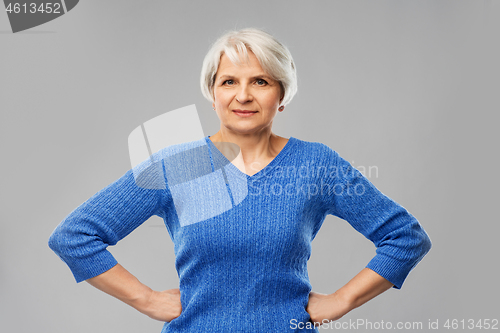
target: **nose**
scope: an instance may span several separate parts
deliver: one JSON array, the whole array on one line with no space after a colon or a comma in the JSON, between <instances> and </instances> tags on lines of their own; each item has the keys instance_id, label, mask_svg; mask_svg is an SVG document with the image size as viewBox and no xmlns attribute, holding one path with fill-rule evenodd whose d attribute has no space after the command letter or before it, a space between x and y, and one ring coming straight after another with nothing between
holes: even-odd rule
<instances>
[{"instance_id":1,"label":"nose","mask_svg":"<svg viewBox=\"0 0 500 333\"><path fill-rule=\"evenodd\" d=\"M251 95L250 88L247 86L249 85L241 85L236 94L236 99L239 103L244 104L253 100L253 96Z\"/></svg>"}]
</instances>

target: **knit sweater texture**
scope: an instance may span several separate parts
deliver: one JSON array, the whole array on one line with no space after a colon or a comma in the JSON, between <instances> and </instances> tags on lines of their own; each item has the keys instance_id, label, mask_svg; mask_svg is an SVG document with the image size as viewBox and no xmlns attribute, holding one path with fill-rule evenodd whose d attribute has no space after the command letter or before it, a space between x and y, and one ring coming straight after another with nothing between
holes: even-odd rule
<instances>
[{"instance_id":1,"label":"knit sweater texture","mask_svg":"<svg viewBox=\"0 0 500 333\"><path fill-rule=\"evenodd\" d=\"M279 154L263 169L251 176L241 171L225 157L207 135L202 139L166 147L97 193L69 214L54 230L49 240L49 246L69 267L76 281L80 282L103 273L118 263L106 247L116 244L153 215L161 217L174 244L175 264L180 284L182 311L180 316L164 324L162 333L173 332L319 332L317 328L311 328L309 314L305 311L311 286L308 275L307 262L311 254L311 244L327 215L334 215L346 221L375 245L376 251L366 266L386 279L399 290L409 273L431 248L430 239L415 217L403 207L377 189L363 174L328 146L291 137Z\"/></svg>"}]
</instances>

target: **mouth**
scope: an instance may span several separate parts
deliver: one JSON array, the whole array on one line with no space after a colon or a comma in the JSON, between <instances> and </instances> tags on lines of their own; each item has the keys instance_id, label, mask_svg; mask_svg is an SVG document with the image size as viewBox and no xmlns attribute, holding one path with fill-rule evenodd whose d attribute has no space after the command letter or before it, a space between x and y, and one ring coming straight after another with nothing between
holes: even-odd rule
<instances>
[{"instance_id":1,"label":"mouth","mask_svg":"<svg viewBox=\"0 0 500 333\"><path fill-rule=\"evenodd\" d=\"M251 116L259 111L243 110L236 109L232 112L241 117L247 117Z\"/></svg>"}]
</instances>

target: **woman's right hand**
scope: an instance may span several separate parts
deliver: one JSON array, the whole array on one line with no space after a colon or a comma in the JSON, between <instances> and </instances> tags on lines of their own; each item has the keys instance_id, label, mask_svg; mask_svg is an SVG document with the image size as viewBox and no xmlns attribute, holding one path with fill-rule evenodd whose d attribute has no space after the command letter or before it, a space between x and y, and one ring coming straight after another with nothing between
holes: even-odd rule
<instances>
[{"instance_id":1,"label":"woman's right hand","mask_svg":"<svg viewBox=\"0 0 500 333\"><path fill-rule=\"evenodd\" d=\"M109 294L130 305L142 313L147 315L152 318L161 321L168 322L180 316L182 309L180 298L181 294L179 289L170 289L159 292L154 290L143 284L120 264L117 264L107 271L96 276L86 280L90 284L100 290Z\"/></svg>"},{"instance_id":2,"label":"woman's right hand","mask_svg":"<svg viewBox=\"0 0 500 333\"><path fill-rule=\"evenodd\" d=\"M168 322L180 316L182 311L182 307L180 297L180 291L177 287L176 289L172 289L166 290L160 292L152 290L147 298L147 300L138 310L143 313L147 315L151 318L161 321Z\"/></svg>"}]
</instances>

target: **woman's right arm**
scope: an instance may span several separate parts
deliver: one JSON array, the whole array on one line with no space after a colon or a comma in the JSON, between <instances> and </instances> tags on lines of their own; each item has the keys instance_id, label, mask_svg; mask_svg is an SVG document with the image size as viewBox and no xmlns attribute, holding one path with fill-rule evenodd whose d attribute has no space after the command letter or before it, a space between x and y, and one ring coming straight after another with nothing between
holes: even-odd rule
<instances>
[{"instance_id":1,"label":"woman's right arm","mask_svg":"<svg viewBox=\"0 0 500 333\"><path fill-rule=\"evenodd\" d=\"M144 285L130 273L121 266L107 249L108 245L114 245L143 223L153 215L164 216L163 206L168 204L169 194L159 186L141 186L147 183L137 181L131 169L125 175L97 193L73 211L55 228L50 237L48 245L69 267L75 278L76 282L86 281L95 287L121 300L154 319L168 321L178 316L181 308L179 289L173 289L160 292L155 291ZM154 180L161 177L149 177Z\"/></svg>"},{"instance_id":2,"label":"woman's right arm","mask_svg":"<svg viewBox=\"0 0 500 333\"><path fill-rule=\"evenodd\" d=\"M141 283L138 279L118 263L114 267L99 275L86 280L90 284L96 288L120 300L152 318L160 321L169 322L177 317L181 314L182 308L180 298L180 289L171 289L159 292L153 290L147 286Z\"/></svg>"},{"instance_id":3,"label":"woman's right arm","mask_svg":"<svg viewBox=\"0 0 500 333\"><path fill-rule=\"evenodd\" d=\"M161 190L143 188L137 185L131 169L126 174L94 195L69 214L54 230L49 239L48 245L69 267L77 283L96 276L107 271L116 265L117 261L107 249L109 245L114 245L154 215L162 215Z\"/></svg>"}]
</instances>

